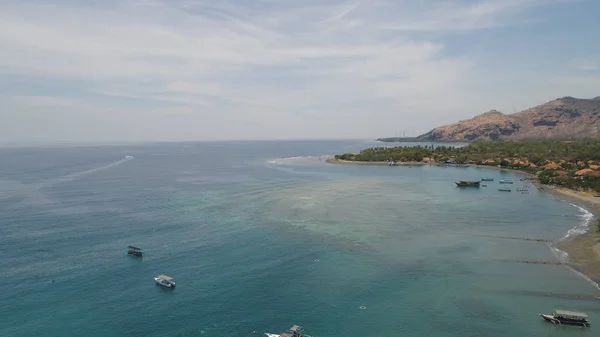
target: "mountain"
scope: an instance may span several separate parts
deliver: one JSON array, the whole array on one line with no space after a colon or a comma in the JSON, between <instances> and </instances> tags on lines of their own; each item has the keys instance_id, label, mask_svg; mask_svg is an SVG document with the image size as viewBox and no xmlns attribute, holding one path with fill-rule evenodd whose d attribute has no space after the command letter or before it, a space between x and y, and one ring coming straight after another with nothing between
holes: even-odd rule
<instances>
[{"instance_id":1,"label":"mountain","mask_svg":"<svg viewBox=\"0 0 600 337\"><path fill-rule=\"evenodd\" d=\"M461 141L494 140L549 139L600 139L600 96L590 99L581 99L570 97L563 97L529 109L513 114L504 114L498 111L494 110L478 115L473 118L449 125L438 127L416 138L423 141Z\"/></svg>"}]
</instances>

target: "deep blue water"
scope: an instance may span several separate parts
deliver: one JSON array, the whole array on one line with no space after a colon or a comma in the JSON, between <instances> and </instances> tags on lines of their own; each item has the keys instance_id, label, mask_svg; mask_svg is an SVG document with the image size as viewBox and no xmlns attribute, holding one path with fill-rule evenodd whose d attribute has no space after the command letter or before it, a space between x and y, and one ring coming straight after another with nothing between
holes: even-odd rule
<instances>
[{"instance_id":1,"label":"deep blue water","mask_svg":"<svg viewBox=\"0 0 600 337\"><path fill-rule=\"evenodd\" d=\"M513 179L520 188L519 177L510 173L472 168L425 166L399 167L324 164L317 156L356 151L377 143L356 141L292 141L288 142L223 142L123 145L90 147L0 148L0 278L4 285L0 291L0 336L264 336L264 332L278 333L298 323L314 336L596 336L599 330L558 327L543 322L536 314L558 308L587 311L593 323L600 324L599 302L557 298L546 293L588 295L599 293L592 284L565 266L521 264L517 260L556 261L556 252L546 243L491 237L495 236L558 239L585 220L584 213L572 205L531 189L529 194L497 192L497 179ZM459 189L453 186L454 180L495 177L486 189ZM175 277L176 290L161 289L151 278L162 273ZM147 254L142 260L126 256L123 249L129 244L143 247Z\"/></svg>"}]
</instances>

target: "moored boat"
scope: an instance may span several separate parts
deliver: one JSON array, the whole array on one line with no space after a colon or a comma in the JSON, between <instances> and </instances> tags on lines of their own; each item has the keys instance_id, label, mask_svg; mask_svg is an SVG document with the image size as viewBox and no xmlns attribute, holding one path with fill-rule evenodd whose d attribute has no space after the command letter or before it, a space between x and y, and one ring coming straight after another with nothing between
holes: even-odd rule
<instances>
[{"instance_id":1,"label":"moored boat","mask_svg":"<svg viewBox=\"0 0 600 337\"><path fill-rule=\"evenodd\" d=\"M459 181L454 183L458 186L456 187L479 187L480 185L480 181Z\"/></svg>"},{"instance_id":2,"label":"moored boat","mask_svg":"<svg viewBox=\"0 0 600 337\"><path fill-rule=\"evenodd\" d=\"M169 288L173 288L175 287L175 283L173 280L173 278L165 275L163 275L162 274L154 278L155 282L160 285Z\"/></svg>"},{"instance_id":3,"label":"moored boat","mask_svg":"<svg viewBox=\"0 0 600 337\"><path fill-rule=\"evenodd\" d=\"M487 178L481 178L481 181L494 181L494 178L489 178L485 177Z\"/></svg>"},{"instance_id":4,"label":"moored boat","mask_svg":"<svg viewBox=\"0 0 600 337\"><path fill-rule=\"evenodd\" d=\"M545 320L552 323L564 325L573 325L578 326L589 327L590 325L587 314L580 312L576 312L564 310L554 310L553 314L539 314Z\"/></svg>"},{"instance_id":5,"label":"moored boat","mask_svg":"<svg viewBox=\"0 0 600 337\"><path fill-rule=\"evenodd\" d=\"M138 257L142 257L143 255L142 249L134 246L128 246L126 252L127 250L127 254L130 255Z\"/></svg>"},{"instance_id":6,"label":"moored boat","mask_svg":"<svg viewBox=\"0 0 600 337\"><path fill-rule=\"evenodd\" d=\"M513 181L511 180L499 180L499 183L502 184L513 184Z\"/></svg>"},{"instance_id":7,"label":"moored boat","mask_svg":"<svg viewBox=\"0 0 600 337\"><path fill-rule=\"evenodd\" d=\"M507 192L511 192L511 189L507 188L499 188L498 191Z\"/></svg>"},{"instance_id":8,"label":"moored boat","mask_svg":"<svg viewBox=\"0 0 600 337\"><path fill-rule=\"evenodd\" d=\"M264 334L268 337L311 337L311 336L304 334L304 331L302 327L297 325L294 325L293 327L288 330L289 331L281 334L276 334L266 333Z\"/></svg>"}]
</instances>

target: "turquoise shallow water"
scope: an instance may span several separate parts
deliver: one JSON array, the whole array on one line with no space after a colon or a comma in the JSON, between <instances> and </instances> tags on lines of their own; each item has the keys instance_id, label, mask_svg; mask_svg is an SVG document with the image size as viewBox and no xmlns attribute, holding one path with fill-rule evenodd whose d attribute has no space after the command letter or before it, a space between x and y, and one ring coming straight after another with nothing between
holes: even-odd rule
<instances>
[{"instance_id":1,"label":"turquoise shallow water","mask_svg":"<svg viewBox=\"0 0 600 337\"><path fill-rule=\"evenodd\" d=\"M0 336L246 336L280 332L295 324L302 324L312 336L596 336L599 330L558 327L543 322L536 314L560 308L586 311L596 325L600 324L600 304L594 301L562 299L548 294L597 295L598 289L565 266L521 264L515 260L556 260L556 254L547 243L492 237L503 236L559 240L573 227L585 222L585 214L572 205L531 189L529 194L497 192L497 181L482 189L457 189L452 181L489 176L519 182L519 177L509 173L472 168L424 166L403 167L326 165L316 156L355 151L375 144L355 141L307 142L253 142L157 144L37 149L1 149L0 191L0 279L11 286L0 289ZM162 272L176 278L178 288L171 292L154 284L152 277ZM148 254L141 260L124 256L124 248L130 244L142 246ZM125 155L133 155L135 159L123 160Z\"/></svg>"}]
</instances>

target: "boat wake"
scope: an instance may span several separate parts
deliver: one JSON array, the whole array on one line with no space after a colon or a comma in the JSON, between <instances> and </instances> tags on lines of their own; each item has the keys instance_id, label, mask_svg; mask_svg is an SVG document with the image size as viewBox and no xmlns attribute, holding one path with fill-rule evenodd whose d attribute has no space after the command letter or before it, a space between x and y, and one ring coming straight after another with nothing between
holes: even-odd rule
<instances>
[{"instance_id":1,"label":"boat wake","mask_svg":"<svg viewBox=\"0 0 600 337\"><path fill-rule=\"evenodd\" d=\"M0 180L0 200L6 198L23 197L29 204L49 204L53 202L42 192L42 189L54 186L63 183L75 180L82 177L96 172L114 167L133 159L130 155L123 159L95 168L45 180L40 182L36 182L27 184L17 181L8 181Z\"/></svg>"},{"instance_id":2,"label":"boat wake","mask_svg":"<svg viewBox=\"0 0 600 337\"><path fill-rule=\"evenodd\" d=\"M126 156L125 158L111 163L106 165L91 169L70 174L60 177L44 181L36 186L38 188L43 188L74 180L81 177L103 170L117 166L134 158L131 156Z\"/></svg>"}]
</instances>

